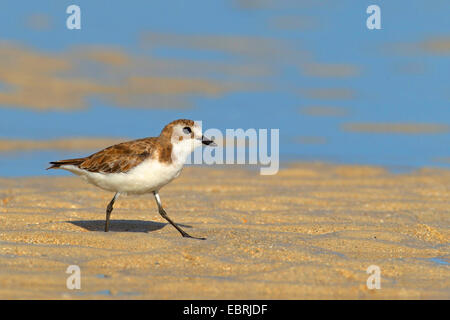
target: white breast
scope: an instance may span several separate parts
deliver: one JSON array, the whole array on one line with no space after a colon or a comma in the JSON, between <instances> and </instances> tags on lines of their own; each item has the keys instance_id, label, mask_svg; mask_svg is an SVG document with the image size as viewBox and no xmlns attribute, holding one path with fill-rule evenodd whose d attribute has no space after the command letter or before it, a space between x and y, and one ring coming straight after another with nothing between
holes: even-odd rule
<instances>
[{"instance_id":1,"label":"white breast","mask_svg":"<svg viewBox=\"0 0 450 320\"><path fill-rule=\"evenodd\" d=\"M90 172L71 165L60 166L61 168L67 170L80 176L87 180L88 182L108 191L119 192L125 194L140 194L149 193L159 189L177 177L178 177L183 167L182 163L165 164L153 159L148 159L126 173L104 173Z\"/></svg>"}]
</instances>

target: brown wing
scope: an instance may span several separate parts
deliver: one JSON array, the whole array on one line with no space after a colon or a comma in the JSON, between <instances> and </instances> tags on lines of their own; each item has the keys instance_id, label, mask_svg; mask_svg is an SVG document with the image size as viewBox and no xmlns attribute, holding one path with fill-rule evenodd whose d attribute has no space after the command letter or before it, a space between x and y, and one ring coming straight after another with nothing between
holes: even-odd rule
<instances>
[{"instance_id":1,"label":"brown wing","mask_svg":"<svg viewBox=\"0 0 450 320\"><path fill-rule=\"evenodd\" d=\"M141 163L146 159L154 156L156 148L155 147L156 138L145 138L141 139L117 144L100 151L86 158L78 167L82 169L94 172L114 173L127 172Z\"/></svg>"}]
</instances>

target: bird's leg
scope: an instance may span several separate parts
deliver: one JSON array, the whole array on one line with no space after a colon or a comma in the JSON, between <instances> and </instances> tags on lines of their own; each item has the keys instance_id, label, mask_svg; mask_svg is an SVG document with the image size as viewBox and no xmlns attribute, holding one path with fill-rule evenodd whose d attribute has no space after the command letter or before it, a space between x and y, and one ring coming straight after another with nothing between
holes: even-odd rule
<instances>
[{"instance_id":1,"label":"bird's leg","mask_svg":"<svg viewBox=\"0 0 450 320\"><path fill-rule=\"evenodd\" d=\"M117 192L109 203L106 210L106 215L105 228L105 232L108 232L109 230L109 226L110 216L113 209L113 205L115 201L119 195L121 193Z\"/></svg>"},{"instance_id":2,"label":"bird's leg","mask_svg":"<svg viewBox=\"0 0 450 320\"><path fill-rule=\"evenodd\" d=\"M202 240L206 240L206 238L202 238L196 237L191 236L183 230L176 224L170 219L165 211L162 206L158 192L154 191L153 193L158 206L158 209L161 216L166 220L180 232L183 237L185 237L197 239Z\"/></svg>"}]
</instances>

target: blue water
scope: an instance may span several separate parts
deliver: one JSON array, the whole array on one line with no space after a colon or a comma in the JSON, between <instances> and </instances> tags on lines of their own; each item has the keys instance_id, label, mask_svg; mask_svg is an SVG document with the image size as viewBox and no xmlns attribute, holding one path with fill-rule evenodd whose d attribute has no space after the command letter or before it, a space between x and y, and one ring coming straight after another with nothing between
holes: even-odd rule
<instances>
[{"instance_id":1,"label":"blue water","mask_svg":"<svg viewBox=\"0 0 450 320\"><path fill-rule=\"evenodd\" d=\"M450 263L440 258L430 258L429 260L437 264L441 265L450 266Z\"/></svg>"},{"instance_id":2,"label":"blue water","mask_svg":"<svg viewBox=\"0 0 450 320\"><path fill-rule=\"evenodd\" d=\"M148 59L152 57L185 63L205 62L210 66L221 64L252 66L270 70L268 74L259 76L237 75L231 76L223 72L188 71L185 77L196 79L209 79L263 86L265 88L236 90L217 96L197 95L180 95L181 99L189 100L193 106L183 109L166 107L146 109L145 105L121 107L96 95L86 97L86 109L37 111L30 106L23 107L0 100L0 139L47 139L84 136L136 138L157 135L165 124L177 118L189 118L203 121L204 128L276 128L280 129L280 157L282 162L299 161L319 161L383 165L388 167L413 169L424 166L450 167L450 161L438 161L449 157L450 132L405 134L346 132L341 125L348 123L423 123L450 125L450 49L437 52L424 50L423 42L438 38L450 39L450 4L447 0L377 1L294 1L251 1L255 6L245 6L246 0L224 1L134 1L130 3L80 0L76 2L82 8L82 29L69 31L65 27L67 1L35 1L2 1L0 13L0 41L9 41L35 52L67 58L67 53L81 46L96 46L118 48L129 55ZM194 48L181 44L143 44L140 40L145 32L179 35L191 40L193 36L214 38L220 36L261 38L284 42L280 47L271 47L273 55L241 55L218 48ZM44 170L48 161L85 155L91 152L70 152L46 151L0 153L0 176L44 175L53 174ZM346 77L309 75L301 66L306 63L352 65L358 70L356 75ZM345 116L313 116L300 113L299 109L310 106L342 107L349 111ZM354 92L350 98L323 98L310 96L303 91L318 88L342 88ZM366 6L375 3L381 7L382 30L366 29ZM32 30L25 22L29 16L36 13L48 15L51 27L46 30ZM305 28L277 28L273 21L284 19L312 21L312 26ZM321 137L324 144L299 144L297 137ZM0 93L12 90L4 83L9 80L0 76ZM151 71L144 76L155 76Z\"/></svg>"}]
</instances>

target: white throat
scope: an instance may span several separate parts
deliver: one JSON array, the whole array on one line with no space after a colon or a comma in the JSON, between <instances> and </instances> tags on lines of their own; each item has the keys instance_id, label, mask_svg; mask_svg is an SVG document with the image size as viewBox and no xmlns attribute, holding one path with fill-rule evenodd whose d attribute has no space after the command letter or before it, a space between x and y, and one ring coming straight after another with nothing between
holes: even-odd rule
<instances>
[{"instance_id":1,"label":"white throat","mask_svg":"<svg viewBox=\"0 0 450 320\"><path fill-rule=\"evenodd\" d=\"M193 140L187 140L183 141L178 141L174 143L172 141L172 162L176 164L183 165L186 161L187 157L194 151L196 147L201 146L201 144L195 143L197 141Z\"/></svg>"}]
</instances>

